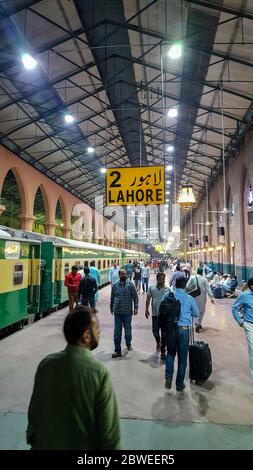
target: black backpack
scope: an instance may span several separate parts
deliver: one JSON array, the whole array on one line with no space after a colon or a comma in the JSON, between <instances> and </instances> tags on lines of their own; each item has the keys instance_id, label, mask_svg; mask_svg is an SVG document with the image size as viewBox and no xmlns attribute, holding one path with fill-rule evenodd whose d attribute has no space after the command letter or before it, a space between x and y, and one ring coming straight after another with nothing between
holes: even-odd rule
<instances>
[{"instance_id":1,"label":"black backpack","mask_svg":"<svg viewBox=\"0 0 253 470\"><path fill-rule=\"evenodd\" d=\"M180 301L176 300L176 299L173 293L168 293L162 301L160 305L158 314L159 324L164 331L166 333L177 327L181 309L181 305Z\"/></svg>"}]
</instances>

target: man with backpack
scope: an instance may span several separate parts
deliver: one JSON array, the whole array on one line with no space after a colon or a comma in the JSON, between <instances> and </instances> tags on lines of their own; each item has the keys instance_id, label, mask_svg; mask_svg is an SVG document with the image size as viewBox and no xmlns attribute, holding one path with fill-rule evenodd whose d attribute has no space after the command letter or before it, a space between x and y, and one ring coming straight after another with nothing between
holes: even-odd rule
<instances>
[{"instance_id":1,"label":"man with backpack","mask_svg":"<svg viewBox=\"0 0 253 470\"><path fill-rule=\"evenodd\" d=\"M91 308L95 308L95 295L98 289L96 280L90 275L90 270L87 266L84 269L84 276L81 281L80 283L79 290L79 298L81 298L82 305L86 306L90 306Z\"/></svg>"},{"instance_id":2,"label":"man with backpack","mask_svg":"<svg viewBox=\"0 0 253 470\"><path fill-rule=\"evenodd\" d=\"M173 293L166 293L160 305L159 312L159 322L164 331L166 336L167 352L165 374L165 387L170 390L171 388L174 370L174 362L176 354L178 355L178 368L176 380L176 387L177 391L182 391L185 387L184 381L189 347L189 332L191 325L191 316L198 317L199 315L199 310L195 301L195 299L185 292L187 280L183 277L179 277L176 281L176 287Z\"/></svg>"},{"instance_id":3,"label":"man with backpack","mask_svg":"<svg viewBox=\"0 0 253 470\"><path fill-rule=\"evenodd\" d=\"M147 295L145 315L148 320L150 315L149 310L149 305L152 298L152 332L156 341L156 350L157 352L161 351L161 359L165 360L166 356L165 352L166 348L166 343L164 335L162 330L159 325L158 319L158 315L160 304L164 296L167 292L171 292L171 289L165 285L165 273L157 272L156 279L157 283L149 286ZM161 329L161 335L159 334Z\"/></svg>"}]
</instances>

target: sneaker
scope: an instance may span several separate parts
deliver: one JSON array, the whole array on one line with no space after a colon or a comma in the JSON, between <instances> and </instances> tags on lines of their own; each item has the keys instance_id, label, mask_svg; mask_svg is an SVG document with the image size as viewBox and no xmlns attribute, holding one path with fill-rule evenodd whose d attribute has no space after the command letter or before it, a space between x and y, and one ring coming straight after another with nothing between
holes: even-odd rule
<instances>
[{"instance_id":1,"label":"sneaker","mask_svg":"<svg viewBox=\"0 0 253 470\"><path fill-rule=\"evenodd\" d=\"M165 353L161 353L161 360L166 360L166 354Z\"/></svg>"},{"instance_id":2,"label":"sneaker","mask_svg":"<svg viewBox=\"0 0 253 470\"><path fill-rule=\"evenodd\" d=\"M161 346L159 342L157 342L156 351L159 352L160 352L161 348Z\"/></svg>"},{"instance_id":3,"label":"sneaker","mask_svg":"<svg viewBox=\"0 0 253 470\"><path fill-rule=\"evenodd\" d=\"M114 352L112 355L112 358L116 358L121 357L121 353Z\"/></svg>"},{"instance_id":4,"label":"sneaker","mask_svg":"<svg viewBox=\"0 0 253 470\"><path fill-rule=\"evenodd\" d=\"M171 389L172 379L168 377L167 376L165 383L165 388L169 389L170 390Z\"/></svg>"},{"instance_id":5,"label":"sneaker","mask_svg":"<svg viewBox=\"0 0 253 470\"><path fill-rule=\"evenodd\" d=\"M133 349L133 347L131 345L127 347L128 351L132 351Z\"/></svg>"},{"instance_id":6,"label":"sneaker","mask_svg":"<svg viewBox=\"0 0 253 470\"><path fill-rule=\"evenodd\" d=\"M185 386L185 384L184 384L180 387L176 387L176 390L179 392L184 390Z\"/></svg>"},{"instance_id":7,"label":"sneaker","mask_svg":"<svg viewBox=\"0 0 253 470\"><path fill-rule=\"evenodd\" d=\"M195 329L196 333L200 333L201 326L199 325L197 325Z\"/></svg>"}]
</instances>

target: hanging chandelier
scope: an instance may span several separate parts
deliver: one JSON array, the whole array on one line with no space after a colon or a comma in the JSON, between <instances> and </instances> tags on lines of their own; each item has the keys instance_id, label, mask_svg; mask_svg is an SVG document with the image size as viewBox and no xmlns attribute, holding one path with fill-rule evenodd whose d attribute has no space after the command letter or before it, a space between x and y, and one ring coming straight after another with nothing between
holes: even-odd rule
<instances>
[{"instance_id":1,"label":"hanging chandelier","mask_svg":"<svg viewBox=\"0 0 253 470\"><path fill-rule=\"evenodd\" d=\"M183 185L180 190L178 201L178 204L183 207L190 207L194 204L196 203L192 185Z\"/></svg>"}]
</instances>

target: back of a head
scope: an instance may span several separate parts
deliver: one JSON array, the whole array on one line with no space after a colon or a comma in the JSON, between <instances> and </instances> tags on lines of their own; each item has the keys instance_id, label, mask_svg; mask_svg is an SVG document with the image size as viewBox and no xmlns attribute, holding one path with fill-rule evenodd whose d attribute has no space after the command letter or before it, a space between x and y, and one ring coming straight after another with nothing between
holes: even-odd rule
<instances>
[{"instance_id":1,"label":"back of a head","mask_svg":"<svg viewBox=\"0 0 253 470\"><path fill-rule=\"evenodd\" d=\"M197 269L197 274L201 275L202 277L203 273L203 268L199 267Z\"/></svg>"},{"instance_id":2,"label":"back of a head","mask_svg":"<svg viewBox=\"0 0 253 470\"><path fill-rule=\"evenodd\" d=\"M186 287L187 281L185 278L185 277L180 277L176 279L176 288L183 289L187 288Z\"/></svg>"},{"instance_id":3,"label":"back of a head","mask_svg":"<svg viewBox=\"0 0 253 470\"><path fill-rule=\"evenodd\" d=\"M87 267L85 267L84 270L84 274L87 275L90 273L90 269Z\"/></svg>"},{"instance_id":4,"label":"back of a head","mask_svg":"<svg viewBox=\"0 0 253 470\"><path fill-rule=\"evenodd\" d=\"M68 344L75 345L81 337L85 330L87 330L91 324L92 319L92 315L91 310L87 307L82 306L78 306L70 313L65 318L63 330L65 338Z\"/></svg>"},{"instance_id":5,"label":"back of a head","mask_svg":"<svg viewBox=\"0 0 253 470\"><path fill-rule=\"evenodd\" d=\"M248 284L248 288L250 288L250 286L253 286L253 278L250 278L248 281L247 286Z\"/></svg>"},{"instance_id":6,"label":"back of a head","mask_svg":"<svg viewBox=\"0 0 253 470\"><path fill-rule=\"evenodd\" d=\"M177 264L176 267L176 271L180 271L181 270L180 265Z\"/></svg>"},{"instance_id":7,"label":"back of a head","mask_svg":"<svg viewBox=\"0 0 253 470\"><path fill-rule=\"evenodd\" d=\"M156 280L157 280L161 277L165 278L165 274L162 272L158 272L156 275Z\"/></svg>"},{"instance_id":8,"label":"back of a head","mask_svg":"<svg viewBox=\"0 0 253 470\"><path fill-rule=\"evenodd\" d=\"M93 260L90 262L90 266L96 267L95 266L95 260Z\"/></svg>"}]
</instances>

